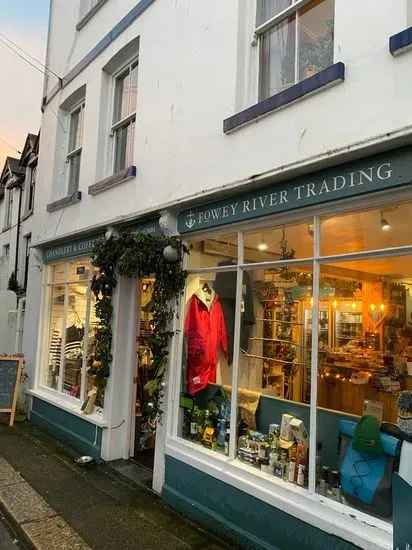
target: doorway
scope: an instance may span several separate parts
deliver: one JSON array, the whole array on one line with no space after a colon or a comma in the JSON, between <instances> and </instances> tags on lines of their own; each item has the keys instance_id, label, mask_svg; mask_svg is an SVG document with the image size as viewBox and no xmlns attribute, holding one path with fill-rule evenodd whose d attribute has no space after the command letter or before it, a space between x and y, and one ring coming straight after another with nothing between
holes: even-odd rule
<instances>
[{"instance_id":1,"label":"doorway","mask_svg":"<svg viewBox=\"0 0 412 550\"><path fill-rule=\"evenodd\" d=\"M153 374L153 369L151 366L151 353L149 343L150 336L152 332L152 326L153 314L150 307L153 290L154 278L145 278L137 281L138 287L138 297L136 317L137 326L136 335L136 375L134 379L135 391L135 401L134 405L135 423L135 428L132 434L134 441L132 445L134 449L133 456L130 458L139 465L153 472L156 434L156 422L149 419L148 415L150 399L150 391L145 389L146 384L152 380Z\"/></svg>"}]
</instances>

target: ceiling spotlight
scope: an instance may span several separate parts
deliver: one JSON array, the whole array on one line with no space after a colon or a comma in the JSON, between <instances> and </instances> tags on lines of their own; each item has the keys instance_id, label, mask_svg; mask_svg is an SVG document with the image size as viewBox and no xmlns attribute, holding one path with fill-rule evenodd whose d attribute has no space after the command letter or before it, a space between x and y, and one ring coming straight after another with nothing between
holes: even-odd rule
<instances>
[{"instance_id":1,"label":"ceiling spotlight","mask_svg":"<svg viewBox=\"0 0 412 550\"><path fill-rule=\"evenodd\" d=\"M386 231L390 229L390 225L387 219L383 217L383 212L381 212L381 221L380 219L381 229L384 231Z\"/></svg>"},{"instance_id":2,"label":"ceiling spotlight","mask_svg":"<svg viewBox=\"0 0 412 550\"><path fill-rule=\"evenodd\" d=\"M268 249L268 245L267 244L264 240L263 234L262 233L262 238L260 243L258 245L258 250L262 252L266 251Z\"/></svg>"}]
</instances>

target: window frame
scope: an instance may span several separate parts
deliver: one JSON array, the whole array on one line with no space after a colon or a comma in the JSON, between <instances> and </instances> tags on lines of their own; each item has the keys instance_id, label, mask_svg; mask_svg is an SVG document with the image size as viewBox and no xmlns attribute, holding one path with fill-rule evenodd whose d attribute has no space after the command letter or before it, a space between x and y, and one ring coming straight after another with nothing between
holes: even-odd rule
<instances>
[{"instance_id":1,"label":"window frame","mask_svg":"<svg viewBox=\"0 0 412 550\"><path fill-rule=\"evenodd\" d=\"M136 104L133 111L124 117L117 120L115 120L116 110L118 103L118 96L117 83L122 76L127 72L129 77L135 67L139 71L139 56L134 56L117 71L112 75L113 88L111 118L111 124L109 134L113 141L112 148L112 160L111 173L115 174L127 168L133 164L133 152L135 133L133 136L133 143L126 143L125 160L126 160L128 147L131 147L132 159L131 163L125 162L125 166L119 169L117 168L118 160L118 155L117 136L120 131L126 130L134 124L136 128L137 114L137 90L136 93ZM129 102L130 100L130 92L129 94Z\"/></svg>"},{"instance_id":2,"label":"window frame","mask_svg":"<svg viewBox=\"0 0 412 550\"><path fill-rule=\"evenodd\" d=\"M12 222L12 218L13 202L14 202L13 195L13 189L8 189L6 194L5 215L4 225L4 229L9 229L11 226Z\"/></svg>"},{"instance_id":3,"label":"window frame","mask_svg":"<svg viewBox=\"0 0 412 550\"><path fill-rule=\"evenodd\" d=\"M83 145L84 129L85 98L84 98L76 104L68 113L68 132L66 150L67 150L66 157L66 164L68 164L67 185L67 195L71 196L79 190L80 174L80 169ZM81 119L81 141L80 145L74 144L74 148L71 143L72 133L75 115L78 115L78 119L76 133L76 142L80 127L79 122ZM73 170L75 170L73 163L74 159L78 159L79 166L78 167L78 173L74 181L72 180Z\"/></svg>"},{"instance_id":4,"label":"window frame","mask_svg":"<svg viewBox=\"0 0 412 550\"><path fill-rule=\"evenodd\" d=\"M23 288L27 290L28 276L29 269L30 251L32 235L31 233L30 233L24 236L24 277Z\"/></svg>"},{"instance_id":5,"label":"window frame","mask_svg":"<svg viewBox=\"0 0 412 550\"><path fill-rule=\"evenodd\" d=\"M258 25L257 22L260 14L263 8L263 2L266 0L257 0L257 5L254 34L254 40L257 41L258 49L258 100L260 101L270 97L263 93L263 84L262 57L263 41L265 33L278 25L292 15L295 15L295 27L294 31L295 35L295 61L294 65L295 73L295 82L283 89L278 91L274 95L281 92L286 89L303 81L299 79L299 55L297 54L299 41L299 11L314 0L291 0L291 5L266 21Z\"/></svg>"},{"instance_id":6,"label":"window frame","mask_svg":"<svg viewBox=\"0 0 412 550\"><path fill-rule=\"evenodd\" d=\"M36 184L37 170L37 164L36 164L30 167L30 182L27 190L26 209L26 213L33 212L34 208L35 188Z\"/></svg>"},{"instance_id":7,"label":"window frame","mask_svg":"<svg viewBox=\"0 0 412 550\"><path fill-rule=\"evenodd\" d=\"M79 256L81 257L68 258L48 264L44 281L44 290L43 295L45 299L44 316L44 326L42 338L42 351L40 357L36 387L40 390L46 392L52 396L57 396L67 402L80 407L86 395L86 378L87 358L89 347L90 310L92 306L92 302L91 298L92 292L91 287L93 276L93 265L90 256ZM79 282L70 279L70 266L73 261L81 261L84 260L89 270L89 276L86 284L82 286L87 286L86 303L86 312L84 328L83 347L81 374L81 382L79 390L79 397L74 397L63 392L64 372L64 357L66 325L67 321L69 292L70 286ZM50 350L50 321L53 304L50 302L53 295L53 288L56 286L64 286L64 296L62 334L60 356L60 362L61 368L58 379L57 388L52 388L45 385L44 380L44 374ZM65 275L64 281L52 281L53 268L64 265ZM96 412L100 414L104 409L96 406Z\"/></svg>"},{"instance_id":8,"label":"window frame","mask_svg":"<svg viewBox=\"0 0 412 550\"><path fill-rule=\"evenodd\" d=\"M101 1L102 0L81 0L80 2L79 17L79 21L81 21L86 17L88 13L96 7Z\"/></svg>"},{"instance_id":9,"label":"window frame","mask_svg":"<svg viewBox=\"0 0 412 550\"><path fill-rule=\"evenodd\" d=\"M251 269L288 266L307 264L312 266L313 288L311 371L311 391L309 435L309 482L307 488L293 486L236 460L236 422L231 422L229 449L229 456L224 456L188 441L179 435L181 417L180 400L184 333L183 329L185 300L180 301L178 314L175 318L173 329L177 331L174 355L176 365L172 372L172 383L168 398L168 406L171 413L168 419L168 438L166 442L166 454L204 471L213 477L244 490L263 501L294 515L297 507L311 525L324 529L326 525L331 525L336 535L357 544L375 540L374 535L365 532L365 526L371 526L376 533L376 528L389 539L393 532L393 524L352 507L326 499L316 493L316 452L318 410L323 408L317 406L318 376L318 355L320 270L323 264L355 259L388 258L412 253L412 245L321 256L320 237L321 221L324 216L338 216L366 209L373 209L392 202L397 203L412 200L412 185L398 191L395 201L392 193L386 191L341 201L337 204L316 206L283 214L273 215L251 225L249 221L192 234L186 238L185 243L188 247L192 240L213 238L225 232L230 233L238 232L238 262L231 267L237 270L236 309L234 336L234 352L231 387L238 389L238 363L241 320L241 310L239 306L242 294L243 272ZM313 257L290 260L249 264L244 262L243 232L301 222L313 216L314 226ZM200 268L188 270L188 274L227 271L224 267L215 266L210 268ZM231 419L237 416L237 391L232 390L231 405ZM184 269L188 269L188 260L186 256L183 263ZM285 498L289 503L285 508ZM319 513L324 517L319 519Z\"/></svg>"}]
</instances>

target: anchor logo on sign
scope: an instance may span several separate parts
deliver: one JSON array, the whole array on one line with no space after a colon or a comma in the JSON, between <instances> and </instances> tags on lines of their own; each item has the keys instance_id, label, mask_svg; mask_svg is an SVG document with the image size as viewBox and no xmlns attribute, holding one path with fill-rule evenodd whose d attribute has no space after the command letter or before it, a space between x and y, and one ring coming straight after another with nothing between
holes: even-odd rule
<instances>
[{"instance_id":1,"label":"anchor logo on sign","mask_svg":"<svg viewBox=\"0 0 412 550\"><path fill-rule=\"evenodd\" d=\"M195 224L196 223L194 214L193 214L191 210L187 216L186 226L190 229L193 228L193 227Z\"/></svg>"}]
</instances>

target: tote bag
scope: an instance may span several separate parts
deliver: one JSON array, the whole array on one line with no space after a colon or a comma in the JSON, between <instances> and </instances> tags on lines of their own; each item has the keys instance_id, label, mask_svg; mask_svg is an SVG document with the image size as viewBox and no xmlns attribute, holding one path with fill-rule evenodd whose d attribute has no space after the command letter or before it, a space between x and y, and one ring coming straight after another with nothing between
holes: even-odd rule
<instances>
[{"instance_id":1,"label":"tote bag","mask_svg":"<svg viewBox=\"0 0 412 550\"><path fill-rule=\"evenodd\" d=\"M372 514L383 517L388 517L392 515L392 476L397 466L400 453L401 441L390 435L381 433L380 438L383 452L379 455L356 451L353 447L353 439L357 423L341 419L340 426L340 434L341 440L339 466L342 492L349 503Z\"/></svg>"}]
</instances>

